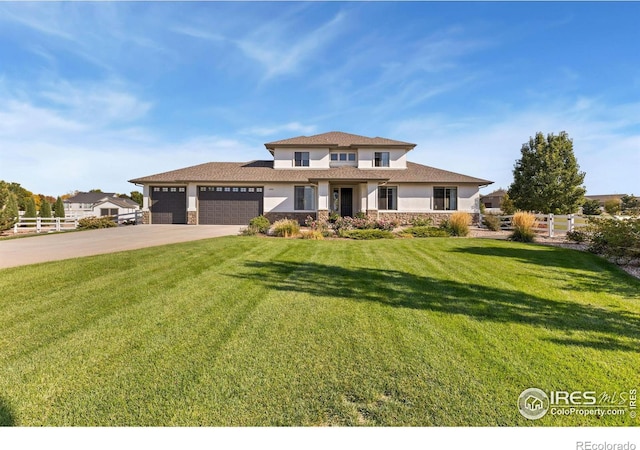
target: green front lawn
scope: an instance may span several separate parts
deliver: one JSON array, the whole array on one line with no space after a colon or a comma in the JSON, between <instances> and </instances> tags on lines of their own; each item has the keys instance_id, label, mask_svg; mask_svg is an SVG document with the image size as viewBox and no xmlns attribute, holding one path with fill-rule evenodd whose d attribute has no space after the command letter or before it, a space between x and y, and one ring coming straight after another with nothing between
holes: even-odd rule
<instances>
[{"instance_id":1,"label":"green front lawn","mask_svg":"<svg viewBox=\"0 0 640 450\"><path fill-rule=\"evenodd\" d=\"M490 240L437 238L378 241L316 241L250 237L228 237L46 264L0 270L0 424L13 425L638 425L638 419L623 417L557 417L550 414L537 421L526 420L517 411L517 397L525 388L619 392L638 388L640 360L640 283L596 256L563 249Z\"/></svg>"}]
</instances>

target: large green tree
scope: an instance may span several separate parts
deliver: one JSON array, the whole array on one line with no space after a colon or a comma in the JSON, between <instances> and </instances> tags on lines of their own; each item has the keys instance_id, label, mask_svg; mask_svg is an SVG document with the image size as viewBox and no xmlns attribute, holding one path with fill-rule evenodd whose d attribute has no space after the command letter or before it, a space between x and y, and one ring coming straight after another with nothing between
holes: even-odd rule
<instances>
[{"instance_id":1,"label":"large green tree","mask_svg":"<svg viewBox=\"0 0 640 450\"><path fill-rule=\"evenodd\" d=\"M573 142L564 131L555 136L552 132L546 136L540 131L522 146L520 159L516 161L513 172L514 180L509 189L508 193L517 209L543 213L566 214L577 212L583 200L585 189L583 185L585 173L580 171L578 163L573 151Z\"/></svg>"},{"instance_id":2,"label":"large green tree","mask_svg":"<svg viewBox=\"0 0 640 450\"><path fill-rule=\"evenodd\" d=\"M43 198L42 201L40 208L40 217L47 218L51 218L52 211L50 202L45 198Z\"/></svg>"},{"instance_id":3,"label":"large green tree","mask_svg":"<svg viewBox=\"0 0 640 450\"><path fill-rule=\"evenodd\" d=\"M32 196L26 201L25 212L24 217L27 218L32 218L37 217L37 212L35 202Z\"/></svg>"},{"instance_id":4,"label":"large green tree","mask_svg":"<svg viewBox=\"0 0 640 450\"><path fill-rule=\"evenodd\" d=\"M8 184L0 182L0 231L8 229L12 227L19 215L18 203L16 195L8 189Z\"/></svg>"}]
</instances>

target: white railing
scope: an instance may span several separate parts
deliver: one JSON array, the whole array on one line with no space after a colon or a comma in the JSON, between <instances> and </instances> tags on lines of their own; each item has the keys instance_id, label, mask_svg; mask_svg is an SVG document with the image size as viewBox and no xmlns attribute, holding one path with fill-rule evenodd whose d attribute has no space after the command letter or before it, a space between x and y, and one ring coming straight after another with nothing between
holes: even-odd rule
<instances>
[{"instance_id":1,"label":"white railing","mask_svg":"<svg viewBox=\"0 0 640 450\"><path fill-rule=\"evenodd\" d=\"M575 214L564 215L544 214L535 214L537 221L535 227L535 231L553 238L557 232L565 234L587 226L587 218L583 216ZM512 221L514 215L500 215L500 230L513 230ZM482 214L479 221L482 225Z\"/></svg>"},{"instance_id":2,"label":"white railing","mask_svg":"<svg viewBox=\"0 0 640 450\"><path fill-rule=\"evenodd\" d=\"M14 234L17 234L21 229L25 231L30 231L34 228L37 233L44 231L48 232L51 231L62 231L75 230L78 225L78 220L75 218L48 218L36 217L32 218L24 217L20 217L14 225Z\"/></svg>"},{"instance_id":3,"label":"white railing","mask_svg":"<svg viewBox=\"0 0 640 450\"><path fill-rule=\"evenodd\" d=\"M14 235L22 231L30 232L35 229L36 233L57 231L56 232L73 230L77 229L80 218L76 217L54 218L49 218L35 217L31 218L25 217L20 217L13 227ZM143 214L141 210L114 216L108 216L119 225L129 225L141 223Z\"/></svg>"}]
</instances>

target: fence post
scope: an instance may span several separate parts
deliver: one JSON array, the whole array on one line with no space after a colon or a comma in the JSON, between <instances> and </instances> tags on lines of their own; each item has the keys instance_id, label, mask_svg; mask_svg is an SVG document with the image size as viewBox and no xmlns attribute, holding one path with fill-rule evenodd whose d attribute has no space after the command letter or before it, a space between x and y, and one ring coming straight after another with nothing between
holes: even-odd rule
<instances>
[{"instance_id":1,"label":"fence post","mask_svg":"<svg viewBox=\"0 0 640 450\"><path fill-rule=\"evenodd\" d=\"M36 232L39 233L41 232L41 219L38 215L38 217L36 217Z\"/></svg>"},{"instance_id":2,"label":"fence post","mask_svg":"<svg viewBox=\"0 0 640 450\"><path fill-rule=\"evenodd\" d=\"M14 234L17 234L18 232L18 226L19 218L14 225Z\"/></svg>"},{"instance_id":3,"label":"fence post","mask_svg":"<svg viewBox=\"0 0 640 450\"><path fill-rule=\"evenodd\" d=\"M574 230L575 219L574 218L574 214L570 214L569 213L568 218L567 232L573 232Z\"/></svg>"},{"instance_id":4,"label":"fence post","mask_svg":"<svg viewBox=\"0 0 640 450\"><path fill-rule=\"evenodd\" d=\"M55 228L57 232L61 231L60 217L56 217L55 220Z\"/></svg>"},{"instance_id":5,"label":"fence post","mask_svg":"<svg viewBox=\"0 0 640 450\"><path fill-rule=\"evenodd\" d=\"M548 217L548 235L550 238L554 237L554 216L553 214L549 214Z\"/></svg>"}]
</instances>

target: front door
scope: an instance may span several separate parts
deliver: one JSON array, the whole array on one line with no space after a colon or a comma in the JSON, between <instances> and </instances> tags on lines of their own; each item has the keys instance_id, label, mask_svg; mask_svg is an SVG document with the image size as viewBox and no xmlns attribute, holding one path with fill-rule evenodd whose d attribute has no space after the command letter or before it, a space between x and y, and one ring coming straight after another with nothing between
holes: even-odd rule
<instances>
[{"instance_id":1,"label":"front door","mask_svg":"<svg viewBox=\"0 0 640 450\"><path fill-rule=\"evenodd\" d=\"M340 188L340 212L341 216L346 217L346 216L353 217L353 188Z\"/></svg>"}]
</instances>

